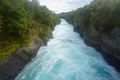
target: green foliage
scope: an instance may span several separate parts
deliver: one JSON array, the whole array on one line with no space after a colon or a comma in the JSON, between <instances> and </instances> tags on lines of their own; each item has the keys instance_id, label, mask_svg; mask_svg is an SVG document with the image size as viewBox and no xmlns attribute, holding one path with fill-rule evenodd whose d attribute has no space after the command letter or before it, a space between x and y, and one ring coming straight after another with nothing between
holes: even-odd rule
<instances>
[{"instance_id":1,"label":"green foliage","mask_svg":"<svg viewBox=\"0 0 120 80\"><path fill-rule=\"evenodd\" d=\"M77 10L62 14L60 15L62 16L67 20L69 20L67 21L73 23L71 24L76 23L77 25L78 26L79 26L80 31L81 31L85 32L83 31L89 32L90 28L94 28L97 31L101 33L108 34L110 34L112 29L116 27L120 27L120 0L94 0L92 3L82 8L77 9Z\"/></svg>"},{"instance_id":2,"label":"green foliage","mask_svg":"<svg viewBox=\"0 0 120 80\"><path fill-rule=\"evenodd\" d=\"M54 26L60 22L60 20L56 14L50 11L44 6L40 6L38 1L36 0L28 1L30 0L0 0L0 61L5 59L10 56L12 52L13 52L18 48L24 46L29 46L33 37L34 36L38 36L43 40L51 34L51 30L52 30Z\"/></svg>"}]
</instances>

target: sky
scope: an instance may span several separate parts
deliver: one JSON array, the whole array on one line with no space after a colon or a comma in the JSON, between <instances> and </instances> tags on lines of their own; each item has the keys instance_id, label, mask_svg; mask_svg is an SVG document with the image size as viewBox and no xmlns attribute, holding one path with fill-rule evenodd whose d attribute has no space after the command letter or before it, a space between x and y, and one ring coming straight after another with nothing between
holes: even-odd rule
<instances>
[{"instance_id":1,"label":"sky","mask_svg":"<svg viewBox=\"0 0 120 80\"><path fill-rule=\"evenodd\" d=\"M40 5L44 5L48 7L48 8L56 13L66 12L77 9L77 8L82 7L90 3L92 0L39 0L40 4Z\"/></svg>"}]
</instances>

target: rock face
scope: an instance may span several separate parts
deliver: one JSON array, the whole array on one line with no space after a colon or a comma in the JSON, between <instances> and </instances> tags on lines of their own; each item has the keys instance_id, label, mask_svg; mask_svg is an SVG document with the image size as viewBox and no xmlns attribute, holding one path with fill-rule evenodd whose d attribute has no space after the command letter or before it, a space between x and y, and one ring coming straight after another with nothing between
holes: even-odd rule
<instances>
[{"instance_id":1,"label":"rock face","mask_svg":"<svg viewBox=\"0 0 120 80\"><path fill-rule=\"evenodd\" d=\"M120 71L120 28L114 28L111 32L111 33L106 35L106 34L99 32L94 29L94 27L92 27L88 28L85 32L83 29L83 27L81 27L78 23L74 22L71 23L75 26L75 31L79 32L82 37L87 45L91 46L95 48L96 48L97 51L101 52L101 53L107 62L112 66L116 68L116 70ZM85 33L89 33L89 37L87 34Z\"/></svg>"},{"instance_id":2,"label":"rock face","mask_svg":"<svg viewBox=\"0 0 120 80\"><path fill-rule=\"evenodd\" d=\"M19 49L15 51L13 55L7 60L1 63L0 64L0 80L14 80L14 79L18 74L24 67L28 62L30 62L31 59L35 57L37 52L40 47L40 46L44 45L44 42L48 42L46 41L43 42L43 41L39 39L35 39L31 48L24 47Z\"/></svg>"},{"instance_id":3,"label":"rock face","mask_svg":"<svg viewBox=\"0 0 120 80\"><path fill-rule=\"evenodd\" d=\"M93 0L90 4L85 6L82 8L78 8L77 10L59 14L60 17L63 18L73 25L75 29L75 31L79 32L82 38L84 39L85 43L89 45L94 47L103 54L103 56L109 64L113 66L119 71L120 71L120 0Z\"/></svg>"}]
</instances>

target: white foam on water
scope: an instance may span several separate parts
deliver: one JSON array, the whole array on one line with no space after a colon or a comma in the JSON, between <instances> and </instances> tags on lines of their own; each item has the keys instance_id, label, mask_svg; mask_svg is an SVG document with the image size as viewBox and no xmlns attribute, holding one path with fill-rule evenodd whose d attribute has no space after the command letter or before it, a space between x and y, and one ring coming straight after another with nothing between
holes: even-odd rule
<instances>
[{"instance_id":1,"label":"white foam on water","mask_svg":"<svg viewBox=\"0 0 120 80\"><path fill-rule=\"evenodd\" d=\"M86 45L80 37L79 34L73 31L73 26L69 24L64 20L62 20L61 24L60 24L56 26L54 31L53 32L53 39L50 39L47 44L47 46L41 47L38 52L37 56L27 65L26 66L21 73L17 76L15 80L120 80L120 76L118 72L116 72L114 68L108 65L103 58L100 53L99 53L93 48Z\"/></svg>"}]
</instances>

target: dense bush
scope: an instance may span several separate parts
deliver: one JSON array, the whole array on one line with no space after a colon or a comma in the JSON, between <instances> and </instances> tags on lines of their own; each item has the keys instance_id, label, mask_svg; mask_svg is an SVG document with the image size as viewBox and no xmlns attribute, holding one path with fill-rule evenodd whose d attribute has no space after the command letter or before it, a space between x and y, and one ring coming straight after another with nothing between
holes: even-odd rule
<instances>
[{"instance_id":1,"label":"dense bush","mask_svg":"<svg viewBox=\"0 0 120 80\"><path fill-rule=\"evenodd\" d=\"M120 27L120 0L95 0L90 4L85 6L85 7L77 9L77 10L66 13L62 13L61 16L68 20L69 22L73 23L73 22L77 24L81 27L83 27L83 30L86 30L91 27L92 29L92 27L96 30L103 33L108 34L110 34L111 30L116 27Z\"/></svg>"},{"instance_id":2,"label":"dense bush","mask_svg":"<svg viewBox=\"0 0 120 80\"><path fill-rule=\"evenodd\" d=\"M60 22L60 20L55 13L54 13L50 11L44 6L40 6L38 1L36 0L28 1L30 0L0 0L0 60L2 60L7 57L14 51L18 48L26 45L30 43L31 39L35 34L35 36L39 36L41 39L45 40L45 38L49 36L51 33L51 28L52 30L54 26Z\"/></svg>"}]
</instances>

